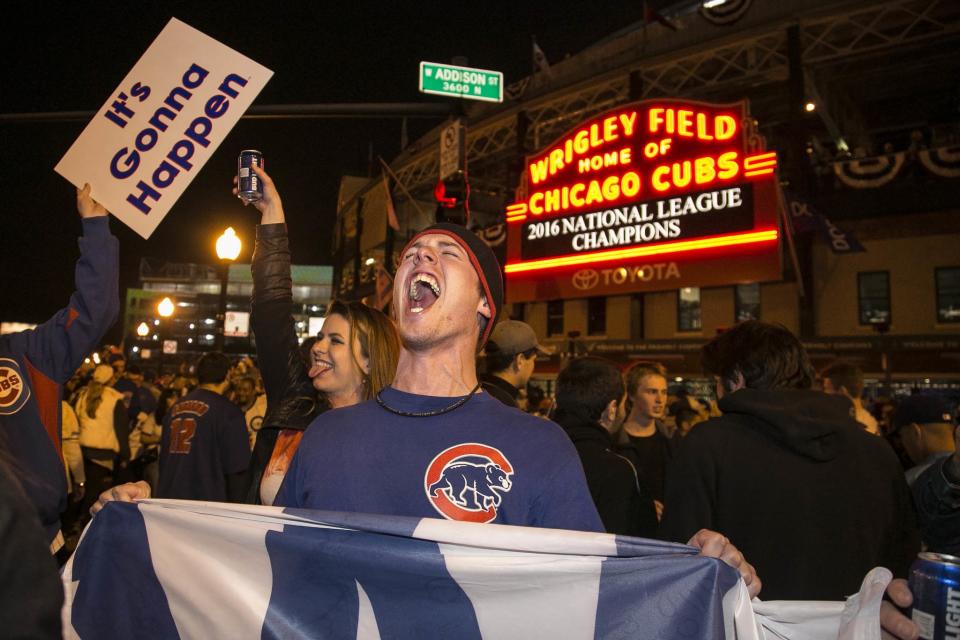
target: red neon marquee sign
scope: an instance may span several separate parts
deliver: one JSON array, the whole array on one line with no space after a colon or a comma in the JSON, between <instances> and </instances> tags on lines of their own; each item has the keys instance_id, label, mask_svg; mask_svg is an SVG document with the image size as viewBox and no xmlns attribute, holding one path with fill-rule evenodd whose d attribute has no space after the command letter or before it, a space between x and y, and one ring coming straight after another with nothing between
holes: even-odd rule
<instances>
[{"instance_id":1,"label":"red neon marquee sign","mask_svg":"<svg viewBox=\"0 0 960 640\"><path fill-rule=\"evenodd\" d=\"M617 259L634 259L646 256L777 241L776 224L769 211L777 164L776 152L767 151L743 102L723 105L674 100L658 100L628 104L592 118L567 132L547 147L528 157L516 201L507 206L508 244L507 274L520 274ZM774 235L755 235L763 229Z\"/></svg>"},{"instance_id":2,"label":"red neon marquee sign","mask_svg":"<svg viewBox=\"0 0 960 640\"><path fill-rule=\"evenodd\" d=\"M527 159L522 196L506 208L506 220L513 225L527 220L619 205L625 202L702 190L726 184L772 176L776 168L776 153L763 150L759 136L752 135L752 144L743 125L748 120L744 104L716 105L675 101L659 101L633 104L601 115L569 132L549 147Z\"/></svg>"}]
</instances>

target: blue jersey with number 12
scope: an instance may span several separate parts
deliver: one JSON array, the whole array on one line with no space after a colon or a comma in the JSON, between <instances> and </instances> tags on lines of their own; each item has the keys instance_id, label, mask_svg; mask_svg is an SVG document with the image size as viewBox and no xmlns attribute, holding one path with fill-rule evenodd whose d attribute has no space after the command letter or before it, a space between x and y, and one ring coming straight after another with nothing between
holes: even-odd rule
<instances>
[{"instance_id":1,"label":"blue jersey with number 12","mask_svg":"<svg viewBox=\"0 0 960 640\"><path fill-rule=\"evenodd\" d=\"M249 465L250 453L244 416L238 407L222 396L210 390L198 389L183 398L173 406L163 421L160 462L160 478L156 497L213 501L227 501L225 476L245 471Z\"/></svg>"}]
</instances>

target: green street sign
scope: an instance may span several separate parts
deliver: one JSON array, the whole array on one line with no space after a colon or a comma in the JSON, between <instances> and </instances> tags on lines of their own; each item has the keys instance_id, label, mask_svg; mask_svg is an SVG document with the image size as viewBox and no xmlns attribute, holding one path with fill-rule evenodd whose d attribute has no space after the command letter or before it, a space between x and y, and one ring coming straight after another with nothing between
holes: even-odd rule
<instances>
[{"instance_id":1,"label":"green street sign","mask_svg":"<svg viewBox=\"0 0 960 640\"><path fill-rule=\"evenodd\" d=\"M419 90L424 93L492 102L503 102L503 74L500 72L428 62L420 62Z\"/></svg>"}]
</instances>

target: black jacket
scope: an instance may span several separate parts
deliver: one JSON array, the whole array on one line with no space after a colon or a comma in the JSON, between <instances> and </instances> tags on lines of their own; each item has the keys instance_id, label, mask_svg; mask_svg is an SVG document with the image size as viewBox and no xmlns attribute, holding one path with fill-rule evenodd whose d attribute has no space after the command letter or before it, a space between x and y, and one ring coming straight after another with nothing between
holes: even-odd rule
<instances>
[{"instance_id":1,"label":"black jacket","mask_svg":"<svg viewBox=\"0 0 960 640\"><path fill-rule=\"evenodd\" d=\"M656 430L652 436L639 438L631 436L622 427L614 437L619 453L629 458L640 472L640 481L648 490L654 500L664 501L664 488L667 471L675 454L680 438L668 436L662 421L657 420L656 425Z\"/></svg>"},{"instance_id":2,"label":"black jacket","mask_svg":"<svg viewBox=\"0 0 960 640\"><path fill-rule=\"evenodd\" d=\"M910 496L898 460L884 439L865 433L852 416L848 399L807 390L742 390L724 397L718 404L724 415L701 424L686 436L668 473L661 535L670 540L685 540L701 528L716 530L728 537L754 566L763 582L763 599L836 600L858 591L865 574L875 566L887 566L897 577L904 577L920 546Z\"/></svg>"},{"instance_id":3,"label":"black jacket","mask_svg":"<svg viewBox=\"0 0 960 640\"><path fill-rule=\"evenodd\" d=\"M952 475L952 460L949 456L936 462L923 472L914 483L912 489L923 539L929 550L956 556L960 553L960 479Z\"/></svg>"},{"instance_id":4,"label":"black jacket","mask_svg":"<svg viewBox=\"0 0 960 640\"><path fill-rule=\"evenodd\" d=\"M565 417L561 413L554 418L565 430L573 442L582 463L590 492L607 532L616 534L643 537L655 537L657 530L657 522L652 496L640 481L634 464L626 456L618 454L610 434L598 423L591 423Z\"/></svg>"},{"instance_id":5,"label":"black jacket","mask_svg":"<svg viewBox=\"0 0 960 640\"><path fill-rule=\"evenodd\" d=\"M0 634L5 638L55 639L62 638L60 612L64 597L55 559L51 554L46 535L34 507L24 492L18 479L30 475L30 471L22 467L18 469L7 448L4 435L0 433L0 575L3 579L3 585L0 589Z\"/></svg>"},{"instance_id":6,"label":"black jacket","mask_svg":"<svg viewBox=\"0 0 960 640\"><path fill-rule=\"evenodd\" d=\"M252 260L253 290L251 324L256 339L258 363L267 397L267 411L257 437L250 464L250 481L246 502L259 503L259 485L264 470L269 462L280 430L285 429L305 430L314 418L327 407L312 386L305 363L301 359L292 311L293 300L289 243L285 224L258 225L256 242Z\"/></svg>"},{"instance_id":7,"label":"black jacket","mask_svg":"<svg viewBox=\"0 0 960 640\"><path fill-rule=\"evenodd\" d=\"M504 404L511 407L519 408L517 400L519 395L519 389L502 378L492 374L486 374L481 376L481 383L483 390Z\"/></svg>"}]
</instances>

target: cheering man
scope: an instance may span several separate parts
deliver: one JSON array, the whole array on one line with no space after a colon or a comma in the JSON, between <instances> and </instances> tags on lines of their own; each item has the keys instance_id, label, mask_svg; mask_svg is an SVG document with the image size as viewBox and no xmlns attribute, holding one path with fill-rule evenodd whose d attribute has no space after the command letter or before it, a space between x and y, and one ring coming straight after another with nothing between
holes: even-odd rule
<instances>
[{"instance_id":1,"label":"cheering man","mask_svg":"<svg viewBox=\"0 0 960 640\"><path fill-rule=\"evenodd\" d=\"M555 425L509 408L480 390L475 367L475 355L492 331L502 304L502 282L498 263L486 244L463 227L439 223L416 236L406 248L394 284L394 307L403 344L395 381L372 401L319 416L306 433L275 504L318 509L400 515L596 531L603 530L589 494L575 449Z\"/></svg>"}]
</instances>

